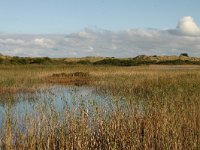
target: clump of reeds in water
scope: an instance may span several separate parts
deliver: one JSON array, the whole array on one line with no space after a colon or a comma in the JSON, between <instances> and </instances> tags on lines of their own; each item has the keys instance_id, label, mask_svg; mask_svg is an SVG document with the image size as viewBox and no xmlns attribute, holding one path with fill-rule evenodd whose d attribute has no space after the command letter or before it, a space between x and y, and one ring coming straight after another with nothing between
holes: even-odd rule
<instances>
[{"instance_id":1,"label":"clump of reeds in water","mask_svg":"<svg viewBox=\"0 0 200 150\"><path fill-rule=\"evenodd\" d=\"M88 72L79 72L67 73L61 72L63 73L57 73L51 74L53 75L47 78L48 82L53 83L67 84L82 85L87 85L89 82L91 77Z\"/></svg>"}]
</instances>

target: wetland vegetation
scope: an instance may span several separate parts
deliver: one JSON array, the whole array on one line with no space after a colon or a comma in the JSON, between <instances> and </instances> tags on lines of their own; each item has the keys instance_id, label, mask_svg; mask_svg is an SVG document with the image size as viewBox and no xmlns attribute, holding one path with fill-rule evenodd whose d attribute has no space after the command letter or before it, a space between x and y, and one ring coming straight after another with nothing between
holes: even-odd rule
<instances>
[{"instance_id":1,"label":"wetland vegetation","mask_svg":"<svg viewBox=\"0 0 200 150\"><path fill-rule=\"evenodd\" d=\"M81 64L60 64L54 65L34 63L30 65L8 64L0 64L0 149L82 149L107 149L166 149L200 149L200 66L196 65L156 65L124 66Z\"/></svg>"}]
</instances>

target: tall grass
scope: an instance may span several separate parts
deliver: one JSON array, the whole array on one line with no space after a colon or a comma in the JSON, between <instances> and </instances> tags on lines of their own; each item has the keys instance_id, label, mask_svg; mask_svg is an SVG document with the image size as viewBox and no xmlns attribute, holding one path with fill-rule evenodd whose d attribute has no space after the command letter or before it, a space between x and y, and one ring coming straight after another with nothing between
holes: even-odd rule
<instances>
[{"instance_id":1,"label":"tall grass","mask_svg":"<svg viewBox=\"0 0 200 150\"><path fill-rule=\"evenodd\" d=\"M79 71L85 72L89 73L91 79L89 85L95 87L102 94L111 93L115 108L110 107L109 111L100 106L91 104L90 109L86 106L82 104L73 106L69 108L67 103L62 112L57 111L49 99L46 103L42 103L34 107L34 112L26 114L21 118L14 114L11 114L11 109L7 109L7 116L5 124L1 129L0 142L1 149L93 149L149 149L200 149L200 70L198 67L188 66L183 67L163 66L118 67L101 66L97 67L93 66L59 66L55 67L47 66L14 66L0 66L0 85L1 89L6 88L27 89L32 88L36 89L44 84L48 87L48 78L55 74L64 73L68 74ZM123 100L129 105L118 105Z\"/></svg>"}]
</instances>

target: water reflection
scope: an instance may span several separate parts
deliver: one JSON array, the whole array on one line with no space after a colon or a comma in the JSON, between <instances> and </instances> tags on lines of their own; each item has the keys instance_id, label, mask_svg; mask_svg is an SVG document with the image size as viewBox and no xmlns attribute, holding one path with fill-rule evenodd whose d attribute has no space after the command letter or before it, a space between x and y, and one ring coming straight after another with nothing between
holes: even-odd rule
<instances>
[{"instance_id":1,"label":"water reflection","mask_svg":"<svg viewBox=\"0 0 200 150\"><path fill-rule=\"evenodd\" d=\"M12 120L17 118L19 120L27 115L32 113L36 116L40 115L38 110L41 109L47 113L52 111L61 112L65 110L69 110L71 112L76 112L77 109L81 107L88 112L91 116L94 116L96 109L102 109L108 113L120 106L125 105L124 100L118 101L114 101L114 98L110 94L106 93L101 93L97 88L84 86L66 86L57 85L46 88L38 90L34 93L28 93L22 92L11 96L5 99L5 97L0 100L0 114L1 128L5 124L6 116L6 112L9 108Z\"/></svg>"}]
</instances>

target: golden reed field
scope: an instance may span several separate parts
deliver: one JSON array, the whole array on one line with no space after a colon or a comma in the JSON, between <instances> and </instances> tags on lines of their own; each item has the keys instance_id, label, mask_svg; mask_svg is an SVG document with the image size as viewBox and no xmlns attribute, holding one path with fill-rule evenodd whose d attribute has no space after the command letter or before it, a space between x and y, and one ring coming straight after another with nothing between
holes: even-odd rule
<instances>
[{"instance_id":1,"label":"golden reed field","mask_svg":"<svg viewBox=\"0 0 200 150\"><path fill-rule=\"evenodd\" d=\"M196 150L200 149L200 66L196 65L147 65L127 67L112 66L76 65L0 65L0 121L2 121L0 128L0 149L18 149L22 150L43 149L47 150L52 149L56 150L60 149L87 150L121 150L126 149L130 150L149 149L163 150L167 149L184 150ZM61 111L54 106L55 93L49 92L48 96L33 96L40 91L49 91L54 85L65 87L87 87L92 89L101 96L100 103L94 101L92 97L89 104L84 102L81 97L76 98L76 93L72 99L72 103L67 100L70 97L62 96L62 100L66 102ZM18 105L22 104L21 103L30 103L34 106L24 108L23 113L14 109ZM27 96L21 101L15 97L23 97L23 94ZM105 105L101 104L101 100L104 101L109 98ZM36 105L40 99L46 99Z\"/></svg>"}]
</instances>

